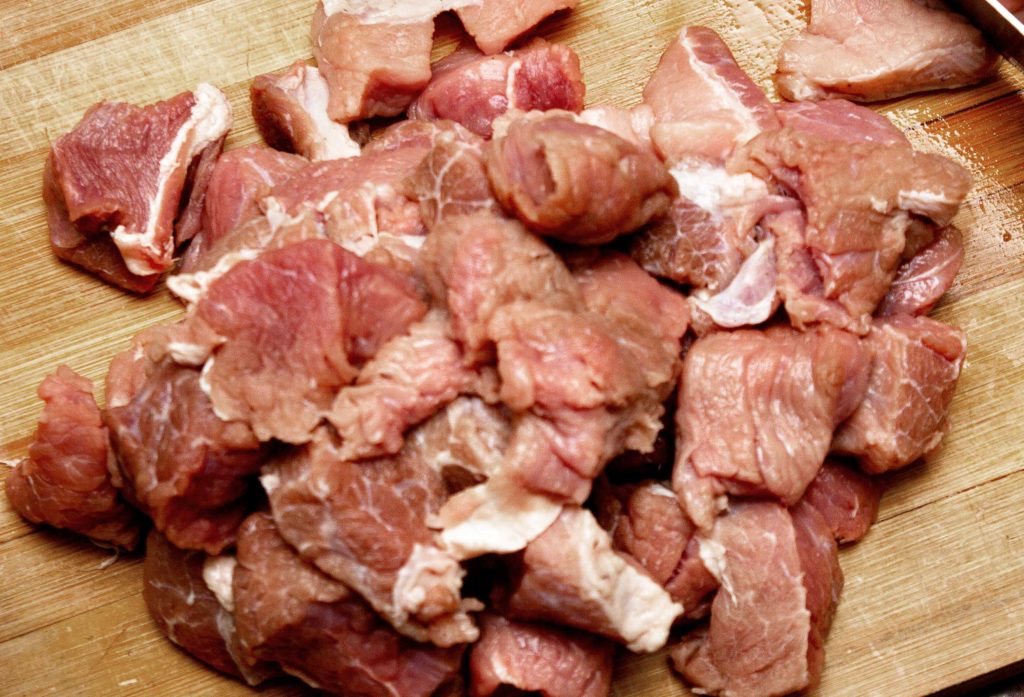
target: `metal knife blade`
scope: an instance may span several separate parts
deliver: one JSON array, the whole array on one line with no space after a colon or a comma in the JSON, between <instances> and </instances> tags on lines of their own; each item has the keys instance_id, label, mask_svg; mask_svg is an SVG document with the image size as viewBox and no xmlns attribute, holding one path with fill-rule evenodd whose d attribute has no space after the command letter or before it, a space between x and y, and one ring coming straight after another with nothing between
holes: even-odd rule
<instances>
[{"instance_id":1,"label":"metal knife blade","mask_svg":"<svg viewBox=\"0 0 1024 697\"><path fill-rule=\"evenodd\" d=\"M951 4L973 21L1000 52L1016 61L1020 65L1024 68L1024 22L1008 10L997 0L953 0Z\"/></svg>"}]
</instances>

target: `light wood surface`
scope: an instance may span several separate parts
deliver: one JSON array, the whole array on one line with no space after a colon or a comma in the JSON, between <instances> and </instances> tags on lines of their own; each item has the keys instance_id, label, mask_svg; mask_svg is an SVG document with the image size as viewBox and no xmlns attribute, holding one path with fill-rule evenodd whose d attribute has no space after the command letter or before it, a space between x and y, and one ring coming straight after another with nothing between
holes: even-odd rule
<instances>
[{"instance_id":1,"label":"light wood surface","mask_svg":"<svg viewBox=\"0 0 1024 697\"><path fill-rule=\"evenodd\" d=\"M881 106L921 147L955 157L975 173L976 187L957 221L966 234L966 267L936 316L966 329L970 346L945 445L926 463L893 477L877 525L863 542L841 553L847 588L827 645L828 662L818 696L923 696L1024 659L1024 284L1024 73L1005 63L994 80L973 89L910 98ZM49 143L76 123L87 106L102 99L149 103L209 81L226 90L237 120L228 147L256 141L246 97L250 78L311 55L307 37L313 0L108 0L0 0L0 416L0 460L23 456L41 406L33 392L43 377L61 362L100 382L110 360L140 328L176 317L182 311L163 289L145 299L127 295L55 260L48 247L39 182ZM242 695L249 690L203 667L172 647L151 624L141 601L141 564L137 558L110 559L110 553L68 534L29 527L0 499L0 695ZM583 0L578 11L546 22L542 34L571 44L581 55L591 103L633 104L668 40L684 24L707 24L719 30L754 78L769 88L776 47L803 23L800 0ZM669 672L664 653L621 661L613 695L659 697L688 694ZM459 30L452 19L440 21L438 53L450 47ZM302 694L293 684L262 689L264 695Z\"/></svg>"}]
</instances>

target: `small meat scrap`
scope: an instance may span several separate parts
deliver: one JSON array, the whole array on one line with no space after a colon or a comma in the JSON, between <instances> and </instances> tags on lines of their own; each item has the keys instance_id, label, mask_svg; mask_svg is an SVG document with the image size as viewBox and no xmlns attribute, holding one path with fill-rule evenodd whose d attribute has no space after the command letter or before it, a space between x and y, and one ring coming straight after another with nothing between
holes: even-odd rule
<instances>
[{"instance_id":1,"label":"small meat scrap","mask_svg":"<svg viewBox=\"0 0 1024 697\"><path fill-rule=\"evenodd\" d=\"M678 189L658 158L607 130L578 122L570 117L553 116L549 118L516 120L509 125L506 134L493 140L485 149L487 172L498 200L534 232L570 243L595 245L609 242L620 235L631 232L664 213Z\"/></svg>"},{"instance_id":2,"label":"small meat scrap","mask_svg":"<svg viewBox=\"0 0 1024 697\"><path fill-rule=\"evenodd\" d=\"M961 233L954 225L935 230L934 239L901 264L889 290L876 310L877 316L914 315L927 315L952 285L963 263L964 251Z\"/></svg>"},{"instance_id":3,"label":"small meat scrap","mask_svg":"<svg viewBox=\"0 0 1024 697\"><path fill-rule=\"evenodd\" d=\"M481 617L481 638L471 649L469 663L471 697L491 697L503 686L548 697L605 697L609 694L615 649L611 642L585 633L544 624L513 621L499 615L488 613Z\"/></svg>"},{"instance_id":4,"label":"small meat scrap","mask_svg":"<svg viewBox=\"0 0 1024 697\"><path fill-rule=\"evenodd\" d=\"M12 507L28 520L74 531L97 541L130 550L135 548L140 540L140 516L122 500L112 482L108 467L110 452L107 429L92 394L92 383L66 366L60 366L55 373L47 377L38 388L38 394L45 404L33 442L29 447L28 457L19 461L6 478L5 491Z\"/></svg>"},{"instance_id":5,"label":"small meat scrap","mask_svg":"<svg viewBox=\"0 0 1024 697\"><path fill-rule=\"evenodd\" d=\"M116 456L120 487L129 500L152 519L155 526L175 546L186 549L199 549L216 555L234 543L237 529L252 505L246 500L258 486L256 477L265 457L265 449L246 423L218 419L202 387L199 370L179 366L168 360L154 366L135 365L147 374L134 394L121 396L108 406L107 421Z\"/></svg>"},{"instance_id":6,"label":"small meat scrap","mask_svg":"<svg viewBox=\"0 0 1024 697\"><path fill-rule=\"evenodd\" d=\"M314 161L358 156L361 148L351 137L347 126L331 120L327 112L329 97L328 84L317 68L298 61L282 73L260 75L254 79L250 91L253 115L256 125L267 144L276 149L295 153Z\"/></svg>"},{"instance_id":7,"label":"small meat scrap","mask_svg":"<svg viewBox=\"0 0 1024 697\"><path fill-rule=\"evenodd\" d=\"M184 331L176 346L180 359L203 368L203 382L218 417L225 420L239 420L249 424L260 441L275 438L293 443L305 443L330 407L339 389L356 378L359 368L387 341L400 334L427 311L411 279L392 270L365 261L327 240L308 240L266 252L255 259L240 262L213 283L187 316Z\"/></svg>"},{"instance_id":8,"label":"small meat scrap","mask_svg":"<svg viewBox=\"0 0 1024 697\"><path fill-rule=\"evenodd\" d=\"M449 119L457 122L484 138L491 138L493 121L510 110L527 111L558 109L578 113L583 107L585 90L577 54L567 46L536 39L524 48L492 56L485 56L471 48L461 48L433 65L431 82L409 109L409 117L415 119Z\"/></svg>"},{"instance_id":9,"label":"small meat scrap","mask_svg":"<svg viewBox=\"0 0 1024 697\"><path fill-rule=\"evenodd\" d=\"M147 292L172 264L174 251L184 236L174 233L184 197L190 206L202 205L203 192L195 185L205 180L231 125L230 107L225 96L212 85L202 84L193 92L183 93L170 100L144 107L106 102L94 105L72 131L58 139L51 148L44 175L44 193L52 247L57 256L95 273L108 282L136 292ZM202 172L193 171L192 164L203 163ZM182 213L192 221L199 211Z\"/></svg>"},{"instance_id":10,"label":"small meat scrap","mask_svg":"<svg viewBox=\"0 0 1024 697\"><path fill-rule=\"evenodd\" d=\"M466 30L475 40L480 50L489 55L498 53L503 50L517 39L527 33L547 17L559 11L576 7L580 0L473 0L468 2L462 2L456 11Z\"/></svg>"},{"instance_id":11,"label":"small meat scrap","mask_svg":"<svg viewBox=\"0 0 1024 697\"><path fill-rule=\"evenodd\" d=\"M249 517L240 530L233 584L234 613L241 653L249 663L273 662L310 685L334 694L357 694L368 697L429 697L459 672L464 647L440 648L418 644L396 633L355 592L303 560L279 535L272 518L263 512Z\"/></svg>"},{"instance_id":12,"label":"small meat scrap","mask_svg":"<svg viewBox=\"0 0 1024 697\"><path fill-rule=\"evenodd\" d=\"M903 467L930 453L938 446L948 429L947 415L961 370L966 350L966 339L963 332L928 318L900 315L875 320L865 343L872 358L870 378L864 400L837 432L831 448L836 452L858 456L862 469L871 473L879 473Z\"/></svg>"},{"instance_id":13,"label":"small meat scrap","mask_svg":"<svg viewBox=\"0 0 1024 697\"><path fill-rule=\"evenodd\" d=\"M440 546L438 536L426 526L426 519L437 512L446 495L443 480L414 447L407 447L396 456L356 462L341 458L336 440L326 428L321 428L311 443L278 459L265 470L262 480L270 499L273 516L282 536L320 570L355 590L400 633L418 641L428 641L444 647L476 640L479 631L466 611L480 609L476 601L461 599L460 591L464 572L456 559Z\"/></svg>"},{"instance_id":14,"label":"small meat scrap","mask_svg":"<svg viewBox=\"0 0 1024 697\"><path fill-rule=\"evenodd\" d=\"M727 515L717 519L713 530L702 537L701 555L722 585L711 606L710 625L691 632L672 652L673 663L690 684L706 694L736 697L781 697L816 685L823 660L822 640L827 633L843 582L831 531L814 509L801 504L791 513L775 502L735 503Z\"/></svg>"},{"instance_id":15,"label":"small meat scrap","mask_svg":"<svg viewBox=\"0 0 1024 697\"><path fill-rule=\"evenodd\" d=\"M717 512L723 508L725 495L774 495L790 506L798 501L823 464L835 427L852 413L864 394L870 369L870 356L854 335L828 327L802 333L784 326L761 331L745 330L712 333L696 341L685 357L677 414L677 453L672 485L690 519L703 530L711 529Z\"/></svg>"},{"instance_id":16,"label":"small meat scrap","mask_svg":"<svg viewBox=\"0 0 1024 697\"><path fill-rule=\"evenodd\" d=\"M979 82L993 72L998 56L986 43L981 33L959 15L916 0L892 0L885 2L870 0L811 0L810 21L806 31L782 44L775 79L780 95L792 101L844 97L858 101L875 101L936 89L950 89Z\"/></svg>"},{"instance_id":17,"label":"small meat scrap","mask_svg":"<svg viewBox=\"0 0 1024 697\"><path fill-rule=\"evenodd\" d=\"M876 519L883 487L880 481L861 472L837 459L828 458L805 492L803 501L816 509L831 529L839 544L855 542L864 537Z\"/></svg>"},{"instance_id":18,"label":"small meat scrap","mask_svg":"<svg viewBox=\"0 0 1024 697\"><path fill-rule=\"evenodd\" d=\"M660 585L612 547L611 538L590 512L575 506L567 506L551 526L527 546L506 602L509 618L558 623L602 635L623 643L633 652L653 652L665 645L672 622L683 612L683 607L673 601Z\"/></svg>"}]
</instances>

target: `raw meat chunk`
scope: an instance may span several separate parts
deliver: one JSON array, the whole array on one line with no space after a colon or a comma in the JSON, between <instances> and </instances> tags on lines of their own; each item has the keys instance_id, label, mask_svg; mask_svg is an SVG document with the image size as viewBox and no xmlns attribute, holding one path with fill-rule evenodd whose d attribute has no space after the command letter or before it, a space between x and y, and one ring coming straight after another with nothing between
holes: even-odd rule
<instances>
[{"instance_id":1,"label":"raw meat chunk","mask_svg":"<svg viewBox=\"0 0 1024 697\"><path fill-rule=\"evenodd\" d=\"M790 506L798 501L824 461L835 427L852 413L864 393L870 368L869 357L855 336L829 327L803 333L782 326L762 331L743 330L710 334L695 342L685 357L677 414L677 449L673 485L690 519L702 529L710 529L726 495L774 495Z\"/></svg>"},{"instance_id":2,"label":"raw meat chunk","mask_svg":"<svg viewBox=\"0 0 1024 697\"><path fill-rule=\"evenodd\" d=\"M250 94L254 119L261 134L268 145L279 150L297 153L313 161L357 156L360 152L360 146L351 138L347 127L330 119L327 114L328 96L328 83L316 68L298 60L286 72L256 76L252 84Z\"/></svg>"},{"instance_id":3,"label":"raw meat chunk","mask_svg":"<svg viewBox=\"0 0 1024 697\"><path fill-rule=\"evenodd\" d=\"M948 226L937 231L934 239L900 266L889 290L875 313L880 316L911 315L926 315L941 298L953 283L963 262L964 252L960 231L955 226Z\"/></svg>"},{"instance_id":4,"label":"raw meat chunk","mask_svg":"<svg viewBox=\"0 0 1024 697\"><path fill-rule=\"evenodd\" d=\"M828 140L851 142L868 142L892 145L904 145L908 143L906 136L886 117L870 109L842 99L836 99L820 102L808 102L786 103L775 105L776 114L783 127L789 127L797 131Z\"/></svg>"},{"instance_id":5,"label":"raw meat chunk","mask_svg":"<svg viewBox=\"0 0 1024 697\"><path fill-rule=\"evenodd\" d=\"M612 548L610 537L599 525L590 512L574 506L567 506L553 525L528 545L523 554L521 566L506 602L509 618L548 621L571 626L615 639L636 652L654 652L665 644L671 624L683 611L653 579Z\"/></svg>"},{"instance_id":6,"label":"raw meat chunk","mask_svg":"<svg viewBox=\"0 0 1024 697\"><path fill-rule=\"evenodd\" d=\"M332 120L344 123L376 116L395 116L402 113L419 92L426 87L430 79L430 58L434 28L432 3L423 3L419 16L389 17L388 4L376 11L368 3L321 0L318 4L313 18L312 33L313 53L320 72L327 81L329 94L327 113ZM364 4L368 12L361 13L350 11Z\"/></svg>"},{"instance_id":7,"label":"raw meat chunk","mask_svg":"<svg viewBox=\"0 0 1024 697\"><path fill-rule=\"evenodd\" d=\"M480 213L489 213L496 217L501 213L501 208L493 194L484 163L483 140L474 136L454 131L438 135L435 143L416 171L407 182L408 192L419 201L422 219L428 228L433 229L445 218Z\"/></svg>"},{"instance_id":8,"label":"raw meat chunk","mask_svg":"<svg viewBox=\"0 0 1024 697\"><path fill-rule=\"evenodd\" d=\"M117 458L120 486L127 498L151 518L156 527L178 548L204 550L215 555L234 543L236 531L251 505L246 499L258 485L256 476L265 457L265 450L245 422L219 420L202 388L199 371L165 361L146 370L148 374L136 392L126 401L122 398L108 408L107 421Z\"/></svg>"},{"instance_id":9,"label":"raw meat chunk","mask_svg":"<svg viewBox=\"0 0 1024 697\"><path fill-rule=\"evenodd\" d=\"M149 291L172 263L176 243L174 227L183 196L201 204L201 191L190 189L188 179L191 164L198 159L208 168L221 148L231 122L230 108L223 93L204 83L192 93L186 92L169 100L142 108L122 103L101 103L91 108L76 127L53 144L44 176L44 191L54 253L101 276L104 280L137 292ZM197 172L193 180L200 183L207 175Z\"/></svg>"},{"instance_id":10,"label":"raw meat chunk","mask_svg":"<svg viewBox=\"0 0 1024 697\"><path fill-rule=\"evenodd\" d=\"M427 121L418 119L408 119L398 121L383 129L372 134L371 139L364 147L363 155L412 148L422 148L424 152L430 151L442 136L451 135L457 139L472 142L479 142L478 137L462 125L450 120Z\"/></svg>"},{"instance_id":11,"label":"raw meat chunk","mask_svg":"<svg viewBox=\"0 0 1024 697\"><path fill-rule=\"evenodd\" d=\"M809 25L806 31L784 43L780 51L775 81L781 95L788 100L814 100L840 96L860 101L881 100L934 89L960 87L978 82L992 72L998 56L985 42L981 33L960 16L915 0L811 0Z\"/></svg>"},{"instance_id":12,"label":"raw meat chunk","mask_svg":"<svg viewBox=\"0 0 1024 697\"><path fill-rule=\"evenodd\" d=\"M488 57L471 48L461 48L432 66L432 81L409 109L409 117L415 119L452 119L482 137L490 138L492 134L492 121L510 110L527 111L556 109L578 112L583 108L585 90L578 58L570 47L537 39L523 49Z\"/></svg>"},{"instance_id":13,"label":"raw meat chunk","mask_svg":"<svg viewBox=\"0 0 1024 697\"><path fill-rule=\"evenodd\" d=\"M604 129L579 123L568 117L554 116L541 119L523 119L512 122L505 135L496 138L484 149L487 172L498 200L536 233L577 244L603 244L638 228L664 213L677 190L663 165L654 156Z\"/></svg>"},{"instance_id":14,"label":"raw meat chunk","mask_svg":"<svg viewBox=\"0 0 1024 697\"><path fill-rule=\"evenodd\" d=\"M218 417L247 422L261 441L275 438L293 443L305 443L332 404L339 389L356 378L359 366L374 355L379 347L424 315L426 309L410 279L382 266L371 264L326 240L309 240L266 252L254 260L239 262L212 284L187 317L185 335L179 342L193 365L203 365L203 380Z\"/></svg>"},{"instance_id":15,"label":"raw meat chunk","mask_svg":"<svg viewBox=\"0 0 1024 697\"><path fill-rule=\"evenodd\" d=\"M653 145L650 139L650 131L654 121L653 111L649 106L642 104L628 110L617 107L599 105L586 108L577 117L582 122L608 130L644 150L653 151Z\"/></svg>"},{"instance_id":16,"label":"raw meat chunk","mask_svg":"<svg viewBox=\"0 0 1024 697\"><path fill-rule=\"evenodd\" d=\"M829 458L824 464L805 492L803 501L816 509L827 523L840 544L858 541L866 534L876 518L883 487L879 481L843 464L839 461Z\"/></svg>"},{"instance_id":17,"label":"raw meat chunk","mask_svg":"<svg viewBox=\"0 0 1024 697\"><path fill-rule=\"evenodd\" d=\"M857 456L865 472L878 473L905 466L935 450L948 428L946 418L966 352L966 340L963 332L925 317L894 316L875 320L866 341L872 360L871 372L866 395L856 410L837 432L832 447L833 451Z\"/></svg>"},{"instance_id":18,"label":"raw meat chunk","mask_svg":"<svg viewBox=\"0 0 1024 697\"><path fill-rule=\"evenodd\" d=\"M449 492L457 492L469 486L480 483L500 471L511 428L508 415L502 405L491 405L476 396L460 396L408 435L412 446L422 452L426 462L441 474Z\"/></svg>"},{"instance_id":19,"label":"raw meat chunk","mask_svg":"<svg viewBox=\"0 0 1024 697\"><path fill-rule=\"evenodd\" d=\"M515 622L499 615L485 614L481 619L481 639L472 648L469 661L471 697L489 697L505 686L547 697L608 697L613 667L614 644L584 633L542 624Z\"/></svg>"},{"instance_id":20,"label":"raw meat chunk","mask_svg":"<svg viewBox=\"0 0 1024 697\"><path fill-rule=\"evenodd\" d=\"M398 456L359 462L343 460L333 437L326 428L319 430L311 443L275 461L266 470L262 480L270 498L272 513L282 536L307 560L361 594L375 610L405 636L443 646L475 641L479 631L466 611L480 609L476 601L462 599L459 593L464 572L454 557L440 546L438 536L426 527L426 518L437 512L447 493L440 476L414 447L406 447Z\"/></svg>"},{"instance_id":21,"label":"raw meat chunk","mask_svg":"<svg viewBox=\"0 0 1024 697\"><path fill-rule=\"evenodd\" d=\"M28 457L18 462L5 480L5 490L12 507L33 523L44 523L86 535L100 543L109 543L128 550L136 548L140 538L140 518L134 510L127 506L112 483L108 467L109 449L108 432L92 394L92 383L66 366L60 366L55 373L47 377L38 388L38 394L45 404L33 442L29 447Z\"/></svg>"},{"instance_id":22,"label":"raw meat chunk","mask_svg":"<svg viewBox=\"0 0 1024 697\"><path fill-rule=\"evenodd\" d=\"M480 0L476 2L467 2L456 11L466 30L475 40L480 50L487 54L494 54L503 50L518 38L528 32L550 15L561 10L574 8L580 0Z\"/></svg>"},{"instance_id":23,"label":"raw meat chunk","mask_svg":"<svg viewBox=\"0 0 1024 697\"><path fill-rule=\"evenodd\" d=\"M417 644L401 636L376 616L371 608L349 588L303 561L279 535L270 515L260 513L247 518L239 533L238 566L234 573L233 589L236 625L242 654L251 663L262 660L280 663L284 670L315 687L337 694L356 694L368 697L428 697L460 671L463 646L444 649Z\"/></svg>"}]
</instances>

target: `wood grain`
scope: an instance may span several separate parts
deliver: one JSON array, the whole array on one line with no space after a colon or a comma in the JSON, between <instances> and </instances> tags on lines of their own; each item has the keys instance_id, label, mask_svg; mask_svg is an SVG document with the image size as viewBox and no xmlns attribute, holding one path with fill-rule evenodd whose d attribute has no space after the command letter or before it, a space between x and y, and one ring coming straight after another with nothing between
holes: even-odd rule
<instances>
[{"instance_id":1,"label":"wood grain","mask_svg":"<svg viewBox=\"0 0 1024 697\"><path fill-rule=\"evenodd\" d=\"M841 552L848 583L828 645L828 663L817 696L912 697L948 687L1024 660L1024 301L1024 73L1007 62L993 80L971 89L912 97L879 105L920 147L956 158L973 172L977 184L957 221L966 235L966 267L936 315L967 330L970 347L945 444L925 463L892 477L879 522L864 542ZM257 139L248 111L247 88L252 77L310 56L307 34L313 2L284 0L117 0L105 3L0 0L0 318L0 460L23 456L40 410L34 387L62 361L100 382L110 359L141 328L177 317L182 310L163 289L146 299L126 295L56 261L48 249L40 186L43 159L51 141L76 123L84 109L101 98L147 103L210 81L226 90L237 122L229 143L233 147ZM141 602L141 566L137 558L121 558L102 569L110 554L66 533L35 529L21 521L0 496L0 695L244 695L250 690L190 660L157 633ZM568 42L581 54L590 103L634 104L668 39L684 24L707 24L720 32L755 79L769 90L774 49L803 22L801 0L584 0L577 11L547 20L541 33ZM615 697L687 695L660 654L621 661L613 690ZM458 39L456 22L443 20L436 52L443 53ZM294 684L279 684L260 691L265 695L303 694Z\"/></svg>"}]
</instances>

